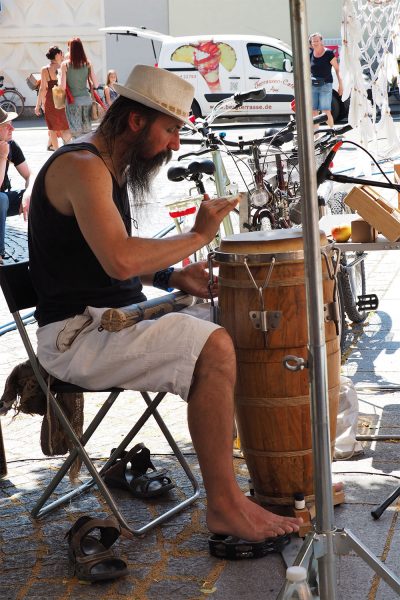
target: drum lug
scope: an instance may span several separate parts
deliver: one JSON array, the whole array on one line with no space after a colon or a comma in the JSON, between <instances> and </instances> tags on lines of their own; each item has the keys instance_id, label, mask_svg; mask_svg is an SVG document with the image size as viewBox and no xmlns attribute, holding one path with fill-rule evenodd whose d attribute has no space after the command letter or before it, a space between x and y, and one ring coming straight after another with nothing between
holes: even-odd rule
<instances>
[{"instance_id":1,"label":"drum lug","mask_svg":"<svg viewBox=\"0 0 400 600\"><path fill-rule=\"evenodd\" d=\"M283 358L283 364L285 368L289 370L294 372L299 371L301 371L308 367L308 363L304 358L295 356L293 355L288 355Z\"/></svg>"},{"instance_id":2,"label":"drum lug","mask_svg":"<svg viewBox=\"0 0 400 600\"><path fill-rule=\"evenodd\" d=\"M327 322L333 321L335 323L339 322L339 306L337 301L335 299L335 301L324 304L324 321Z\"/></svg>"},{"instance_id":3,"label":"drum lug","mask_svg":"<svg viewBox=\"0 0 400 600\"><path fill-rule=\"evenodd\" d=\"M267 332L278 328L282 314L282 311L249 311L249 316L251 321L254 328L263 332Z\"/></svg>"}]
</instances>

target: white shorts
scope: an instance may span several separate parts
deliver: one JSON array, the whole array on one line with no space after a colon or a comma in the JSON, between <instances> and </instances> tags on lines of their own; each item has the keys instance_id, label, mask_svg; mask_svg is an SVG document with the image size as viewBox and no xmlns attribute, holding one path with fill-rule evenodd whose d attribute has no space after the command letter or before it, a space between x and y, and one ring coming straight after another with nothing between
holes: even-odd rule
<instances>
[{"instance_id":1,"label":"white shorts","mask_svg":"<svg viewBox=\"0 0 400 600\"><path fill-rule=\"evenodd\" d=\"M181 311L167 314L157 320L145 320L118 332L99 331L101 317L106 308L87 307L87 311L93 320L76 337L69 348L62 352L57 348L56 342L60 331L66 332L69 327L73 327L73 319L60 321L41 327L37 330L38 357L41 364L53 377L93 390L114 387L138 391L163 392L172 392L187 401L196 362L208 338L219 326L207 320L197 318Z\"/></svg>"}]
</instances>

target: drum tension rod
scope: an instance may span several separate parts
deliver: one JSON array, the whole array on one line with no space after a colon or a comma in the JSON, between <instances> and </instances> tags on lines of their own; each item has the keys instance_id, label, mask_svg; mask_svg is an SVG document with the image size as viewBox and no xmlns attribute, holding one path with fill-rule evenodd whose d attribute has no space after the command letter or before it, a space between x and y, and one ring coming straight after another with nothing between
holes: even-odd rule
<instances>
[{"instance_id":1,"label":"drum tension rod","mask_svg":"<svg viewBox=\"0 0 400 600\"><path fill-rule=\"evenodd\" d=\"M212 287L215 281L213 270L214 265L213 260L215 256L215 252L210 251L207 256L209 275L208 285L208 289L210 298L210 321L216 324L219 324L219 318L218 307L215 303L214 298L212 294Z\"/></svg>"},{"instance_id":2,"label":"drum tension rod","mask_svg":"<svg viewBox=\"0 0 400 600\"><path fill-rule=\"evenodd\" d=\"M254 328L260 330L265 333L272 329L276 329L279 325L280 320L282 315L281 311L266 311L265 308L263 291L267 288L276 261L275 257L272 257L271 263L264 282L261 286L258 286L249 268L246 257L244 260L244 265L251 281L258 292L261 311L249 311L249 316Z\"/></svg>"}]
</instances>

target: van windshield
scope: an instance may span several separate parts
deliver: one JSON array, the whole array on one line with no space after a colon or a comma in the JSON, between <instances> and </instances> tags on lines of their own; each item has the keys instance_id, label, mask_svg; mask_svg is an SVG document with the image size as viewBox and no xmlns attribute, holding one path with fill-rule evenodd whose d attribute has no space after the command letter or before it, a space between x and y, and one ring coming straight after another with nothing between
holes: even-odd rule
<instances>
[{"instance_id":1,"label":"van windshield","mask_svg":"<svg viewBox=\"0 0 400 600\"><path fill-rule=\"evenodd\" d=\"M260 69L280 72L285 71L284 62L285 58L291 60L291 56L279 49L275 47L263 44L248 43L247 48L249 59L253 66Z\"/></svg>"}]
</instances>

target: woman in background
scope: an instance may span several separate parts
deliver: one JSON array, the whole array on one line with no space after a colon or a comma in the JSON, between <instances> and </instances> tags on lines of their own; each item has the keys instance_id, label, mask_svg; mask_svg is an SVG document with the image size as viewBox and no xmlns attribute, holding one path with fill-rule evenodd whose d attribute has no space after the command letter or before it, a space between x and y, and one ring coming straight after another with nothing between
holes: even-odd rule
<instances>
[{"instance_id":1,"label":"woman in background","mask_svg":"<svg viewBox=\"0 0 400 600\"><path fill-rule=\"evenodd\" d=\"M91 94L88 88L97 88L98 83L91 63L87 58L80 38L73 38L68 42L69 52L69 57L61 64L61 86L64 90L68 87L72 97L66 106L66 114L73 139L91 131L91 109L92 99Z\"/></svg>"},{"instance_id":2,"label":"woman in background","mask_svg":"<svg viewBox=\"0 0 400 600\"><path fill-rule=\"evenodd\" d=\"M71 138L68 122L66 116L65 109L57 109L54 104L52 92L53 87L58 84L57 74L63 58L63 53L57 46L53 46L48 51L46 55L50 62L49 64L41 68L41 81L34 113L39 117L42 109L44 113L46 123L49 133L49 139L48 150L56 150L58 147L58 137L61 137L66 144Z\"/></svg>"},{"instance_id":3,"label":"woman in background","mask_svg":"<svg viewBox=\"0 0 400 600\"><path fill-rule=\"evenodd\" d=\"M116 98L117 98L118 94L113 87L114 83L118 82L117 74L115 70L109 70L107 74L107 79L106 84L104 88L104 96L106 104L108 108Z\"/></svg>"}]
</instances>

